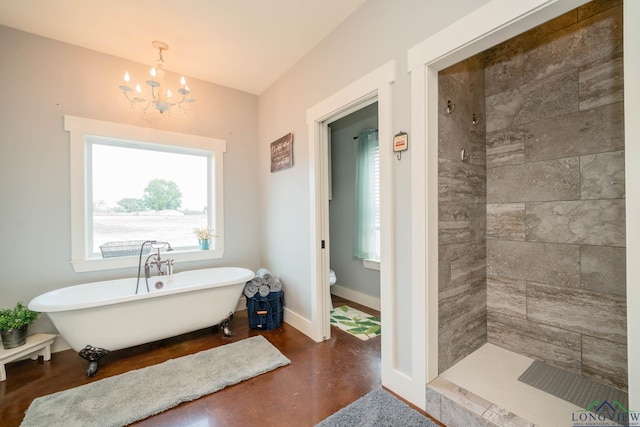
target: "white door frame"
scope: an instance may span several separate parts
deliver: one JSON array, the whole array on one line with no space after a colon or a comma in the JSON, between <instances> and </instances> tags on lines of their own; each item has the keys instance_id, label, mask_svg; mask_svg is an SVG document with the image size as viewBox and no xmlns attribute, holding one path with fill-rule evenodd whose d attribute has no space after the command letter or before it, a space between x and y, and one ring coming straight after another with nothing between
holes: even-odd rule
<instances>
[{"instance_id":1,"label":"white door frame","mask_svg":"<svg viewBox=\"0 0 640 427\"><path fill-rule=\"evenodd\" d=\"M414 325L420 325L425 337L424 342L416 343L424 353L425 369L425 384L438 376L438 147L438 97L438 71L469 57L588 2L588 0L493 0L408 51L408 69L411 74L411 102L413 151L412 160L412 177L413 197L419 199L412 211L413 240L412 245L412 283L415 298L412 309ZM640 15L640 0L624 0L624 63L626 194L627 260L627 325L640 325L640 311L635 309L640 301L640 264L635 261L640 258L640 224L633 220L640 217L640 188L634 183L640 183L640 170L637 166L640 161L640 121L636 119L640 113L640 84L637 78L640 73L640 27L636 25ZM629 407L640 411L640 365L630 362L640 359L640 328L628 328Z\"/></svg>"},{"instance_id":2,"label":"white door frame","mask_svg":"<svg viewBox=\"0 0 640 427\"><path fill-rule=\"evenodd\" d=\"M329 217L328 200L328 124L377 101L378 105L378 122L380 153L381 241L380 279L381 321L387 331L397 330L396 317L393 312L393 304L395 292L394 232L393 220L392 173L392 110L391 87L395 80L396 66L395 61L390 61L307 110L307 121L309 136L310 204L311 277L312 299L311 337L318 342L330 338L329 312L331 305L328 278L329 265L328 252L321 247L322 240L328 245L328 221ZM392 390L397 391L405 376L395 369L396 363L394 353L396 345L393 333L382 333L381 344L382 384ZM424 383L421 388L424 393Z\"/></svg>"}]
</instances>

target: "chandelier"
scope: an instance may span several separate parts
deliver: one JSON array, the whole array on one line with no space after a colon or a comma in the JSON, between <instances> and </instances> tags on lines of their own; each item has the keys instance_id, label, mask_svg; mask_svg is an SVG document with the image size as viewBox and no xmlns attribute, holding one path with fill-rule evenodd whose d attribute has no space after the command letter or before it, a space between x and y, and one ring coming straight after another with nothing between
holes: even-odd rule
<instances>
[{"instance_id":1,"label":"chandelier","mask_svg":"<svg viewBox=\"0 0 640 427\"><path fill-rule=\"evenodd\" d=\"M166 88L165 79L165 64L162 53L170 48L166 43L159 41L153 41L151 45L159 51L159 57L154 63L150 73L150 79L145 82L150 88L148 93L144 94L139 83L136 83L135 89L130 86L130 77L128 72L125 73L124 78L125 84L119 86L127 100L130 102L133 110L137 106L141 108L145 111L151 106L161 113L169 112L173 107L186 112L195 99L190 96L190 91L186 83L185 77L181 75L180 86L176 91L178 96L175 97L171 90Z\"/></svg>"}]
</instances>

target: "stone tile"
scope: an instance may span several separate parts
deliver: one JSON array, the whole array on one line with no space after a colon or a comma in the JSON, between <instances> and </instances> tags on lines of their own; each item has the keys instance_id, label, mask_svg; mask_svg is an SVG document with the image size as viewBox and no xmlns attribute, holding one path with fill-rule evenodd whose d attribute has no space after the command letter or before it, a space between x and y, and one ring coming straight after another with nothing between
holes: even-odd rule
<instances>
[{"instance_id":1,"label":"stone tile","mask_svg":"<svg viewBox=\"0 0 640 427\"><path fill-rule=\"evenodd\" d=\"M530 320L597 338L604 339L620 343L626 343L626 299L622 296L580 289L574 289L529 283L527 287L527 315Z\"/></svg>"},{"instance_id":2,"label":"stone tile","mask_svg":"<svg viewBox=\"0 0 640 427\"><path fill-rule=\"evenodd\" d=\"M580 161L580 172L581 194L581 199L616 199L625 197L625 151L615 151L612 152L581 156Z\"/></svg>"},{"instance_id":3,"label":"stone tile","mask_svg":"<svg viewBox=\"0 0 640 427\"><path fill-rule=\"evenodd\" d=\"M555 366L577 373L581 373L581 336L577 333L546 325L520 318L502 315L498 313L488 313L487 338L488 342L509 350L538 360L542 360Z\"/></svg>"},{"instance_id":4,"label":"stone tile","mask_svg":"<svg viewBox=\"0 0 640 427\"><path fill-rule=\"evenodd\" d=\"M484 82L484 66L481 56L477 55L443 70L439 74L439 157L454 160L460 160L460 150L464 147L470 154L470 164L485 165L485 132L484 127L485 105ZM446 110L449 99L456 107L450 115ZM474 113L481 118L480 122L474 126L472 118Z\"/></svg>"},{"instance_id":5,"label":"stone tile","mask_svg":"<svg viewBox=\"0 0 640 427\"><path fill-rule=\"evenodd\" d=\"M484 165L473 165L464 163L459 160L454 161L440 158L439 161L439 202L445 202L452 201L456 202L479 203L484 203L486 200L486 174Z\"/></svg>"},{"instance_id":6,"label":"stone tile","mask_svg":"<svg viewBox=\"0 0 640 427\"><path fill-rule=\"evenodd\" d=\"M439 377L428 384L428 388L430 388L442 396L479 415L482 415L492 404L491 402L443 378Z\"/></svg>"},{"instance_id":7,"label":"stone tile","mask_svg":"<svg viewBox=\"0 0 640 427\"><path fill-rule=\"evenodd\" d=\"M627 391L628 385L628 373L627 346L623 343L619 343L583 335L582 342L582 348L583 374L588 377L598 382L604 383L616 388Z\"/></svg>"},{"instance_id":8,"label":"stone tile","mask_svg":"<svg viewBox=\"0 0 640 427\"><path fill-rule=\"evenodd\" d=\"M539 203L526 203L526 220L527 234L526 238L528 241L613 246L625 246L625 200L595 200Z\"/></svg>"},{"instance_id":9,"label":"stone tile","mask_svg":"<svg viewBox=\"0 0 640 427\"><path fill-rule=\"evenodd\" d=\"M589 290L626 296L626 248L622 247L592 246L582 245L580 251L581 287Z\"/></svg>"},{"instance_id":10,"label":"stone tile","mask_svg":"<svg viewBox=\"0 0 640 427\"><path fill-rule=\"evenodd\" d=\"M526 100L527 91L520 87L501 92L497 94L488 96L486 100L486 133L512 128L517 125L516 118L517 114L524 108Z\"/></svg>"},{"instance_id":11,"label":"stone tile","mask_svg":"<svg viewBox=\"0 0 640 427\"><path fill-rule=\"evenodd\" d=\"M527 162L576 156L624 149L624 116L623 103L617 103L535 122L525 125L525 158Z\"/></svg>"},{"instance_id":12,"label":"stone tile","mask_svg":"<svg viewBox=\"0 0 640 427\"><path fill-rule=\"evenodd\" d=\"M612 8L622 6L622 0L595 0L585 4L577 9L578 15L578 20L583 20L607 10Z\"/></svg>"},{"instance_id":13,"label":"stone tile","mask_svg":"<svg viewBox=\"0 0 640 427\"><path fill-rule=\"evenodd\" d=\"M487 309L488 313L497 313L509 316L516 317L526 318L526 281L522 280L513 279L497 276L487 276Z\"/></svg>"},{"instance_id":14,"label":"stone tile","mask_svg":"<svg viewBox=\"0 0 640 427\"><path fill-rule=\"evenodd\" d=\"M503 203L501 204L486 204L486 237L490 239L509 240L514 240L525 241L525 203Z\"/></svg>"},{"instance_id":15,"label":"stone tile","mask_svg":"<svg viewBox=\"0 0 640 427\"><path fill-rule=\"evenodd\" d=\"M579 269L579 245L509 241L487 240L486 244L487 268L487 275L545 283L575 288L579 287L580 274Z\"/></svg>"},{"instance_id":16,"label":"stone tile","mask_svg":"<svg viewBox=\"0 0 640 427\"><path fill-rule=\"evenodd\" d=\"M473 282L451 288L439 293L439 329L440 333L453 329L462 328L476 318L485 314L487 309L487 291L485 282Z\"/></svg>"},{"instance_id":17,"label":"stone tile","mask_svg":"<svg viewBox=\"0 0 640 427\"><path fill-rule=\"evenodd\" d=\"M579 22L550 35L534 48L526 52L523 69L525 81L544 79L567 71L572 71L581 66L610 56L621 49L622 41L622 8L615 8L593 17Z\"/></svg>"},{"instance_id":18,"label":"stone tile","mask_svg":"<svg viewBox=\"0 0 640 427\"><path fill-rule=\"evenodd\" d=\"M519 127L505 129L487 133L486 138L486 164L488 168L493 167L514 164L520 164L524 163L524 140L525 142L524 126L517 126Z\"/></svg>"},{"instance_id":19,"label":"stone tile","mask_svg":"<svg viewBox=\"0 0 640 427\"><path fill-rule=\"evenodd\" d=\"M451 271L450 275L451 279L451 286L457 286L468 283L484 282L486 279L486 245L484 241L473 241L473 242L444 246L440 250L447 251L450 261ZM445 290L441 286L440 291Z\"/></svg>"},{"instance_id":20,"label":"stone tile","mask_svg":"<svg viewBox=\"0 0 640 427\"><path fill-rule=\"evenodd\" d=\"M580 198L579 185L579 159L574 157L552 160L491 168L487 170L487 203L505 203L562 200L575 200Z\"/></svg>"},{"instance_id":21,"label":"stone tile","mask_svg":"<svg viewBox=\"0 0 640 427\"><path fill-rule=\"evenodd\" d=\"M451 264L453 252L454 251L446 249L452 246L456 245L450 245L448 246L443 246L439 247L439 251L438 274L438 283L439 291L451 287Z\"/></svg>"},{"instance_id":22,"label":"stone tile","mask_svg":"<svg viewBox=\"0 0 640 427\"><path fill-rule=\"evenodd\" d=\"M485 238L486 220L485 204L479 204L459 202L441 202L438 207L439 213L439 245L464 242L474 240L480 240Z\"/></svg>"},{"instance_id":23,"label":"stone tile","mask_svg":"<svg viewBox=\"0 0 640 427\"><path fill-rule=\"evenodd\" d=\"M515 89L506 91L486 97L486 132L491 132L547 118L578 111L578 71L575 70L528 83Z\"/></svg>"},{"instance_id":24,"label":"stone tile","mask_svg":"<svg viewBox=\"0 0 640 427\"><path fill-rule=\"evenodd\" d=\"M579 105L580 111L605 105L624 101L624 89L623 74L624 68L622 55L618 55L616 58L599 63L593 64L582 69L579 74Z\"/></svg>"},{"instance_id":25,"label":"stone tile","mask_svg":"<svg viewBox=\"0 0 640 427\"><path fill-rule=\"evenodd\" d=\"M485 69L485 95L487 96L496 94L510 89L514 89L525 84L523 73L523 63L524 59L523 48L517 48L497 57L492 59L487 62Z\"/></svg>"},{"instance_id":26,"label":"stone tile","mask_svg":"<svg viewBox=\"0 0 640 427\"><path fill-rule=\"evenodd\" d=\"M487 203L502 203L525 202L556 200L575 200L580 198L579 183L579 163L578 158L573 157L565 159L551 160L543 162L526 163L522 165L503 166L487 169Z\"/></svg>"},{"instance_id":27,"label":"stone tile","mask_svg":"<svg viewBox=\"0 0 640 427\"><path fill-rule=\"evenodd\" d=\"M486 61L490 61L495 58L503 55L516 49L521 48L527 49L538 44L545 37L577 22L577 12L575 9L568 12L534 28L520 35L516 36L485 51L485 55Z\"/></svg>"},{"instance_id":28,"label":"stone tile","mask_svg":"<svg viewBox=\"0 0 640 427\"><path fill-rule=\"evenodd\" d=\"M426 404L425 411L434 418L438 420L441 418L440 406L441 398L441 394L433 388L427 385L426 390ZM438 380L437 377L434 381Z\"/></svg>"},{"instance_id":29,"label":"stone tile","mask_svg":"<svg viewBox=\"0 0 640 427\"><path fill-rule=\"evenodd\" d=\"M534 427L535 424L498 406L494 404L483 414L483 418L488 420L497 426L502 427Z\"/></svg>"},{"instance_id":30,"label":"stone tile","mask_svg":"<svg viewBox=\"0 0 640 427\"><path fill-rule=\"evenodd\" d=\"M439 334L438 341L439 373L443 372L479 348L487 342L487 318L485 313L475 319L471 319L468 323L458 328L448 330Z\"/></svg>"},{"instance_id":31,"label":"stone tile","mask_svg":"<svg viewBox=\"0 0 640 427\"><path fill-rule=\"evenodd\" d=\"M470 221L439 221L438 224L439 241L441 245L446 244L466 242L473 240L473 232Z\"/></svg>"},{"instance_id":32,"label":"stone tile","mask_svg":"<svg viewBox=\"0 0 640 427\"><path fill-rule=\"evenodd\" d=\"M446 397L442 399L441 406L441 422L445 425L451 427L467 427L471 426L478 427L495 427L495 425L489 421L482 418L482 416L451 400Z\"/></svg>"}]
</instances>

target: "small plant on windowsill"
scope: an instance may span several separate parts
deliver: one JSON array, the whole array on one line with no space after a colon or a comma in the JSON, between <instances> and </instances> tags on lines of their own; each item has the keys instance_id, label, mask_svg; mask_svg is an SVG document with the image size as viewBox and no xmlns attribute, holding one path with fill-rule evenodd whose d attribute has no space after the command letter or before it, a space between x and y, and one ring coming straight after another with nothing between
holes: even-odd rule
<instances>
[{"instance_id":1,"label":"small plant on windowsill","mask_svg":"<svg viewBox=\"0 0 640 427\"><path fill-rule=\"evenodd\" d=\"M200 247L203 250L208 250L210 241L212 237L216 237L216 236L209 227L204 227L200 228L194 228L194 232L198 238Z\"/></svg>"},{"instance_id":2,"label":"small plant on windowsill","mask_svg":"<svg viewBox=\"0 0 640 427\"><path fill-rule=\"evenodd\" d=\"M0 309L0 335L5 349L9 349L21 346L26 342L28 328L38 317L40 313L30 310L22 302L18 302L13 309Z\"/></svg>"}]
</instances>

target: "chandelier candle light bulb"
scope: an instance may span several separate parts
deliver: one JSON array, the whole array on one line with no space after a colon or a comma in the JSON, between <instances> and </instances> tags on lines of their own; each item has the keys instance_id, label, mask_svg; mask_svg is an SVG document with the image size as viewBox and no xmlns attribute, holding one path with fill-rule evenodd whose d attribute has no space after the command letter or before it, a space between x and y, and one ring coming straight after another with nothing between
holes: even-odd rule
<instances>
[{"instance_id":1,"label":"chandelier candle light bulb","mask_svg":"<svg viewBox=\"0 0 640 427\"><path fill-rule=\"evenodd\" d=\"M151 106L161 113L168 112L174 107L186 113L195 99L191 97L189 88L186 84L185 77L182 75L180 79L180 87L176 90L182 97L177 101L173 99L171 90L166 88L164 80L164 67L165 65L162 53L170 48L166 43L159 41L154 41L151 45L159 50L159 59L155 61L154 65L150 71L151 79L145 82L150 88L150 94L146 96L142 94L141 86L137 83L135 89L136 94L132 97L128 94L134 90L129 86L130 78L128 71L124 75L125 84L120 86L120 89L131 104L132 109L138 106L145 112Z\"/></svg>"}]
</instances>

